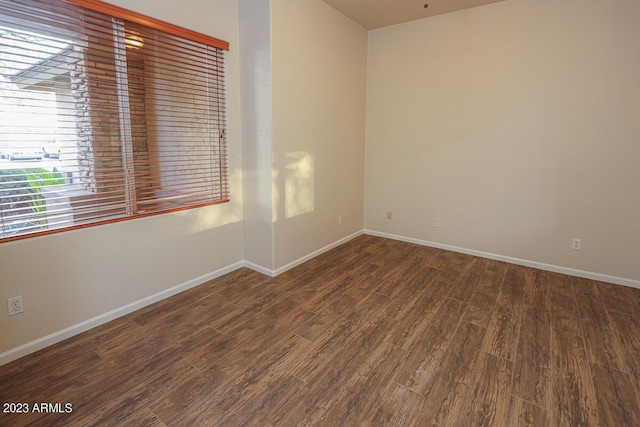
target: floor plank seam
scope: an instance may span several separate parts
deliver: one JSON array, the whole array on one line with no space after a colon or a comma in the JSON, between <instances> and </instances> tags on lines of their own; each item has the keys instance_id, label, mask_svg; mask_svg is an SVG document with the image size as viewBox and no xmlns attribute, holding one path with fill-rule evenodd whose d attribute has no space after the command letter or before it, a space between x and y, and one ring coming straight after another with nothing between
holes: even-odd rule
<instances>
[{"instance_id":1,"label":"floor plank seam","mask_svg":"<svg viewBox=\"0 0 640 427\"><path fill-rule=\"evenodd\" d=\"M7 398L27 396L45 401L74 401L73 415L54 415L64 425L149 425L170 427L190 425L380 425L426 425L569 425L576 424L640 425L640 377L634 370L640 361L640 332L633 311L640 312L640 294L612 285L363 235L273 279L244 268L145 308L0 369L0 392ZM33 413L29 418L6 418L8 425L19 426L51 424ZM182 310L173 311L177 301Z\"/></svg>"}]
</instances>

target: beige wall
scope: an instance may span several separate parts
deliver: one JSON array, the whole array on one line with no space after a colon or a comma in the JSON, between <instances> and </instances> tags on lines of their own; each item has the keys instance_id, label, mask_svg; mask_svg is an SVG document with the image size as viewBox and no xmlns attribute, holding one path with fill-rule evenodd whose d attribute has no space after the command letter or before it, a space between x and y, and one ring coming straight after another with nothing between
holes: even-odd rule
<instances>
[{"instance_id":1,"label":"beige wall","mask_svg":"<svg viewBox=\"0 0 640 427\"><path fill-rule=\"evenodd\" d=\"M217 0L203 2L199 0L184 0L180 2L149 2L142 0L119 0L112 3L229 41L232 49L227 55L230 161L232 196L231 203L48 236L0 244L0 301L23 294L25 313L8 318L4 308L0 315L0 353L72 326L241 261L243 257L242 228L242 191L240 146L237 1Z\"/></svg>"},{"instance_id":2,"label":"beige wall","mask_svg":"<svg viewBox=\"0 0 640 427\"><path fill-rule=\"evenodd\" d=\"M243 175L244 252L245 260L255 265L270 271L274 270L274 246L272 207L272 99L271 35L270 0L244 0L239 3L240 35L240 73Z\"/></svg>"},{"instance_id":3,"label":"beige wall","mask_svg":"<svg viewBox=\"0 0 640 427\"><path fill-rule=\"evenodd\" d=\"M319 0L275 0L148 2L141 0L111 0L116 4L232 42L227 58L232 203L10 243L0 244L0 302L18 294L25 297L25 313L14 317L0 316L0 353L245 260L272 272L364 228L371 230L640 281L637 249L640 245L640 201L633 192L640 179L639 157L640 63L636 42L640 37L640 3L615 0L605 6L592 0L538 1L514 0L373 31L368 32ZM578 252L569 249L572 237L582 239L583 249ZM442 228L433 228L434 217L441 218ZM385 219L386 210L393 210L394 219Z\"/></svg>"},{"instance_id":4,"label":"beige wall","mask_svg":"<svg viewBox=\"0 0 640 427\"><path fill-rule=\"evenodd\" d=\"M363 226L364 126L365 114L367 33L365 29L319 0L273 0L271 15L273 98L273 210L275 238L275 265L277 269L338 240L361 230ZM343 215L343 225L338 225L338 215Z\"/></svg>"},{"instance_id":5,"label":"beige wall","mask_svg":"<svg viewBox=\"0 0 640 427\"><path fill-rule=\"evenodd\" d=\"M363 229L364 149L367 31L319 0L286 1L282 0L213 1L189 0L179 3L111 0L115 4L231 42L227 58L231 187L232 203L2 244L0 248L0 300L23 294L26 313L11 317L0 316L0 364L15 357L19 345L29 352L38 347L34 340L55 341L68 328L74 332L82 325L126 309L127 305L136 304L224 268L231 268L246 260L264 272L275 272ZM338 225L338 215L343 215L343 225Z\"/></svg>"},{"instance_id":6,"label":"beige wall","mask_svg":"<svg viewBox=\"0 0 640 427\"><path fill-rule=\"evenodd\" d=\"M640 50L640 2L616 0L605 3L593 0L512 0L369 32L365 201L365 227L372 230L639 281L640 201L638 195L640 147ZM570 250L572 237L582 239L582 251ZM393 210L393 220L385 219L386 210ZM434 228L435 217L441 218L441 228Z\"/></svg>"},{"instance_id":7,"label":"beige wall","mask_svg":"<svg viewBox=\"0 0 640 427\"><path fill-rule=\"evenodd\" d=\"M319 0L287 1L248 0L240 4L239 13L240 18L242 114L245 260L261 271L275 273L327 246L362 230L363 222L364 131L366 78L366 30ZM343 217L343 224L338 224L338 216Z\"/></svg>"}]
</instances>

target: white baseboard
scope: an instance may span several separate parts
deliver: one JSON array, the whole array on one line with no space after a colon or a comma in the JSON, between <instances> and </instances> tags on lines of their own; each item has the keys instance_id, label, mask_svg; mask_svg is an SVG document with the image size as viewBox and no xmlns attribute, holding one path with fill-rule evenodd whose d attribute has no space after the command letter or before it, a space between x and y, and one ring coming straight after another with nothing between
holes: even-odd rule
<instances>
[{"instance_id":1,"label":"white baseboard","mask_svg":"<svg viewBox=\"0 0 640 427\"><path fill-rule=\"evenodd\" d=\"M4 352L0 354L0 366L76 335L164 299L214 279L242 267L246 267L266 275L274 277L346 242L363 234L392 239L481 257L568 275L633 287L640 288L640 281L543 263L475 250L387 233L364 229L336 241L294 261L284 266L274 270L246 261L242 261L235 263L137 301L56 332Z\"/></svg>"},{"instance_id":2,"label":"white baseboard","mask_svg":"<svg viewBox=\"0 0 640 427\"><path fill-rule=\"evenodd\" d=\"M250 269L262 274L272 277L276 277L275 276L274 270L268 268L251 262L245 260L244 262L243 260L243 266Z\"/></svg>"},{"instance_id":3,"label":"white baseboard","mask_svg":"<svg viewBox=\"0 0 640 427\"><path fill-rule=\"evenodd\" d=\"M126 315L146 306L167 298L243 267L244 263L241 261L183 283L100 315L22 345L4 352L0 354L0 366L54 344L120 317Z\"/></svg>"},{"instance_id":4,"label":"white baseboard","mask_svg":"<svg viewBox=\"0 0 640 427\"><path fill-rule=\"evenodd\" d=\"M133 312L144 307L182 292L243 267L247 267L260 273L274 277L320 254L336 247L362 234L361 230L311 253L275 270L269 269L247 261L241 261L206 274L121 307L37 339L6 351L0 354L0 366L74 336L93 328Z\"/></svg>"},{"instance_id":5,"label":"white baseboard","mask_svg":"<svg viewBox=\"0 0 640 427\"><path fill-rule=\"evenodd\" d=\"M168 289L87 320L6 351L0 354L0 366L74 336L93 328L133 312L139 309L214 279L242 267L247 267L260 273L274 277L298 265L299 265L364 233L360 230L294 261L284 266L274 270L246 261L241 261L193 279Z\"/></svg>"},{"instance_id":6,"label":"white baseboard","mask_svg":"<svg viewBox=\"0 0 640 427\"><path fill-rule=\"evenodd\" d=\"M279 275L309 260L323 253L328 251L349 241L363 234L363 230L361 230L338 240L315 251L294 261L287 264L279 268L274 271L274 276Z\"/></svg>"},{"instance_id":7,"label":"white baseboard","mask_svg":"<svg viewBox=\"0 0 640 427\"><path fill-rule=\"evenodd\" d=\"M274 270L246 261L244 261L244 266L260 273L274 277L279 275L311 259L319 255L345 243L350 240L363 234L363 230L361 230L338 240L315 251L283 266Z\"/></svg>"},{"instance_id":8,"label":"white baseboard","mask_svg":"<svg viewBox=\"0 0 640 427\"><path fill-rule=\"evenodd\" d=\"M637 288L640 288L640 281L636 280L586 271L523 259L506 256L444 244L392 234L365 229L364 234L396 240L452 251L509 263L573 276Z\"/></svg>"}]
</instances>

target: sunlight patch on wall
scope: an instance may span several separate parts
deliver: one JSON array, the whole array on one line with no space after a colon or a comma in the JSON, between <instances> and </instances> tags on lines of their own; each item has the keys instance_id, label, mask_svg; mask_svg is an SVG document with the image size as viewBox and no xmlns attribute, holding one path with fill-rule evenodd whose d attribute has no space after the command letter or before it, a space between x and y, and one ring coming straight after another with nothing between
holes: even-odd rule
<instances>
[{"instance_id":1,"label":"sunlight patch on wall","mask_svg":"<svg viewBox=\"0 0 640 427\"><path fill-rule=\"evenodd\" d=\"M314 211L314 163L313 158L309 152L299 151L286 154L284 171L285 175L284 179L285 201L285 218L290 218Z\"/></svg>"},{"instance_id":2,"label":"sunlight patch on wall","mask_svg":"<svg viewBox=\"0 0 640 427\"><path fill-rule=\"evenodd\" d=\"M242 203L234 199L241 196L235 194L231 192L231 202L206 207L193 210L186 210L175 212L176 215L183 217L190 217L188 230L181 230L186 234L192 234L211 229L242 221ZM241 182L241 170L231 171L230 180L233 189L235 183Z\"/></svg>"}]
</instances>

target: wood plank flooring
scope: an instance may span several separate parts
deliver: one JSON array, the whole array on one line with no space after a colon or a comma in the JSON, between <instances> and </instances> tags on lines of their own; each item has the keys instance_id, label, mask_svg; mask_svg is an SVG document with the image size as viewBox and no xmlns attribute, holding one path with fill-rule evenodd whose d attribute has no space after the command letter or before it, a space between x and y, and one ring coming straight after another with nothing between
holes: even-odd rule
<instances>
[{"instance_id":1,"label":"wood plank flooring","mask_svg":"<svg viewBox=\"0 0 640 427\"><path fill-rule=\"evenodd\" d=\"M66 403L72 403L72 413L0 413L0 426L298 426L640 426L640 291L371 236L361 236L273 279L247 269L239 270L26 357L0 368L0 403Z\"/></svg>"}]
</instances>

